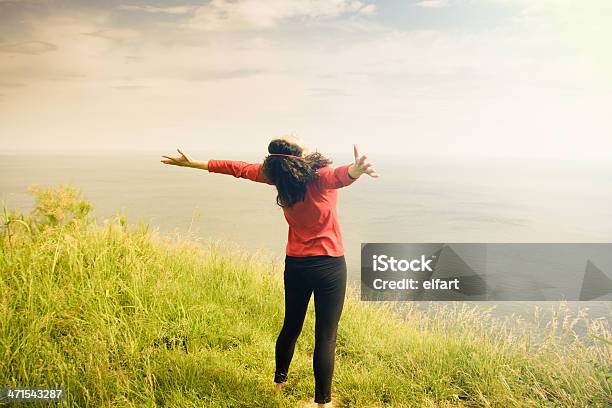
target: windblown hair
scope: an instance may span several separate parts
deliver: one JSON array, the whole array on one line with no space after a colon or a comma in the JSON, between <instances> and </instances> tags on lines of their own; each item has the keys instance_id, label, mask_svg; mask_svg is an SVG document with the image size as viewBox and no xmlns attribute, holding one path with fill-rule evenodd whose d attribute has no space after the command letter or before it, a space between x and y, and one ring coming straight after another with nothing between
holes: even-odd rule
<instances>
[{"instance_id":1,"label":"windblown hair","mask_svg":"<svg viewBox=\"0 0 612 408\"><path fill-rule=\"evenodd\" d=\"M303 201L305 197L308 183L314 180L318 177L317 169L324 167L332 163L332 160L326 158L316 151L304 157L294 157L269 155L264 159L262 170L265 176L276 186L278 194L276 200L277 204L283 208L291 208L296 202ZM282 139L276 139L271 141L268 147L269 154L283 154L301 156L303 152L301 148Z\"/></svg>"}]
</instances>

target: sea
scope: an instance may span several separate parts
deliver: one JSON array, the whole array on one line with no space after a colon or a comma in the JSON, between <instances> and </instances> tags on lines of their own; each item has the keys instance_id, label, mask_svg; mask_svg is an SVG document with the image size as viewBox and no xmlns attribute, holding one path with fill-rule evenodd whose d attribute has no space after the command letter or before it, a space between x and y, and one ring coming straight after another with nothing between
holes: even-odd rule
<instances>
[{"instance_id":1,"label":"sea","mask_svg":"<svg viewBox=\"0 0 612 408\"><path fill-rule=\"evenodd\" d=\"M339 190L338 209L348 268L349 284L359 288L361 243L612 243L612 161L544 159L427 157L417 156L373 155L371 159L380 175L377 179L364 176L350 186ZM195 236L205 241L227 241L248 251L256 251L282 260L287 237L287 226L280 208L275 203L275 190L273 186L200 170L162 164L160 155L169 153L100 152L75 154L57 153L0 153L0 197L9 207L29 211L33 206L33 197L27 190L31 185L51 186L63 183L80 187L85 198L93 204L96 217L100 220L123 214L132 225L143 221L163 233ZM492 308L495 317L514 315L529 319L535 307L554 308L557 302L505 301L501 302L468 302L479 307ZM608 296L599 301L568 302L567 306L575 312L582 311L590 318L603 319L610 325L612 317L612 298ZM190 152L198 159L225 159L258 162L264 155L228 153ZM335 165L351 163L351 155L331 155ZM612 270L603 272L612 279Z\"/></svg>"}]
</instances>

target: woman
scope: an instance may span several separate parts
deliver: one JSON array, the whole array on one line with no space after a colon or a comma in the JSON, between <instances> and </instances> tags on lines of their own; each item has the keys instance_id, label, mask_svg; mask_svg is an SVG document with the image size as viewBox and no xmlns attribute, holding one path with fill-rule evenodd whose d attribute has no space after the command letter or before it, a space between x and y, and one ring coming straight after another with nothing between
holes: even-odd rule
<instances>
[{"instance_id":1,"label":"woman","mask_svg":"<svg viewBox=\"0 0 612 408\"><path fill-rule=\"evenodd\" d=\"M276 202L283 210L285 218L289 225L284 274L285 306L284 322L276 343L275 355L276 365L274 380L277 393L281 391L285 382L297 339L301 331L311 294L314 293L316 321L313 366L315 381L315 402L321 407L331 407L331 389L338 324L343 307L346 288L346 265L342 238L336 212L337 189L350 185L363 174L378 177L371 163L354 148L354 163L332 168L330 160L317 153L310 153L302 140L294 135L288 135L271 141L268 147L269 154L262 163L252 163L224 160L194 161L179 150L180 157L163 156L165 164L197 168L274 185L277 191Z\"/></svg>"}]
</instances>

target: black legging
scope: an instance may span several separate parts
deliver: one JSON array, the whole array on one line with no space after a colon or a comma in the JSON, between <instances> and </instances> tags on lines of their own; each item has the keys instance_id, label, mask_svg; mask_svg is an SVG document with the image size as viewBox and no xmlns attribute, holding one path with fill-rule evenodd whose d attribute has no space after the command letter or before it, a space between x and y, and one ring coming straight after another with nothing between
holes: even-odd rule
<instances>
[{"instance_id":1,"label":"black legging","mask_svg":"<svg viewBox=\"0 0 612 408\"><path fill-rule=\"evenodd\" d=\"M315 403L326 403L331 401L331 386L334 367L334 361L338 324L343 308L347 278L347 270L344 256L335 257L324 255L297 257L285 256L284 284L285 292L285 311L284 322L276 343L276 361L275 382L280 383L287 380L287 374L293 355L297 339L301 331L312 292L314 291L316 321L315 328L315 346L313 358L313 368L315 380Z\"/></svg>"}]
</instances>

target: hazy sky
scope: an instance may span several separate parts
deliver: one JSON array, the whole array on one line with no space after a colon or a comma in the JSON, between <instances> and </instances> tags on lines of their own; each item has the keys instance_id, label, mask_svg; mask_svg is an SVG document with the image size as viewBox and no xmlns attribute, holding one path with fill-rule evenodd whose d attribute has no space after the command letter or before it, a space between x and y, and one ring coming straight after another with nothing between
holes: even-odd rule
<instances>
[{"instance_id":1,"label":"hazy sky","mask_svg":"<svg viewBox=\"0 0 612 408\"><path fill-rule=\"evenodd\" d=\"M178 145L190 150L261 152L273 136L295 131L321 152L351 151L351 143L359 143L365 152L416 155L548 156L574 158L611 157L612 135L612 0L421 0L389 1L352 0L74 1L0 1L0 151L53 150L82 150L96 152L108 150L169 151Z\"/></svg>"}]
</instances>

